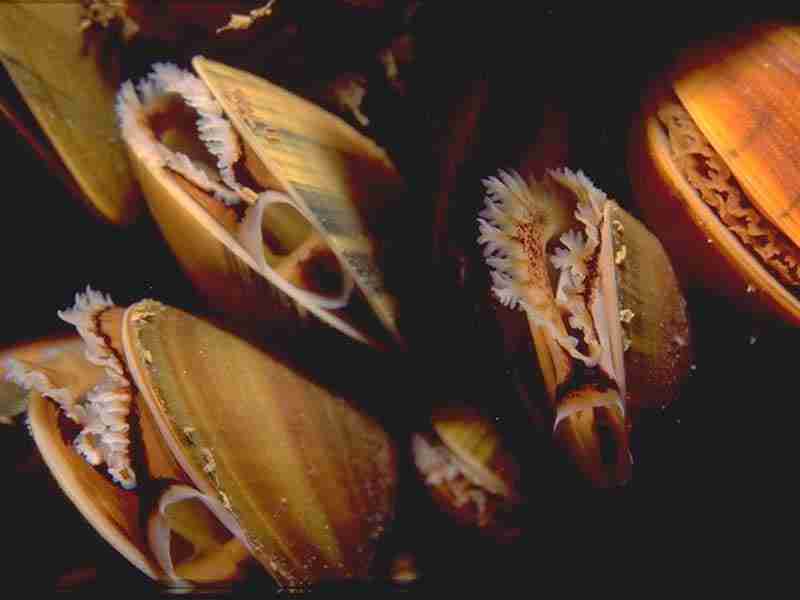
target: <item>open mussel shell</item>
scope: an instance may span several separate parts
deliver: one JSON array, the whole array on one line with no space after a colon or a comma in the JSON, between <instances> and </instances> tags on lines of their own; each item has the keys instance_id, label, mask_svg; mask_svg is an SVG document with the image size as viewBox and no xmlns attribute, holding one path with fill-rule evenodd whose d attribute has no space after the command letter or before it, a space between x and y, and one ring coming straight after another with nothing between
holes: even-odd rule
<instances>
[{"instance_id":1,"label":"open mussel shell","mask_svg":"<svg viewBox=\"0 0 800 600\"><path fill-rule=\"evenodd\" d=\"M241 578L250 555L245 545L230 534L219 522L217 516L198 503L179 502L200 494L193 488L172 484L167 489L173 496L176 490L189 489L194 493L169 503L175 505L166 517L161 516L165 499L170 500L167 493L162 494L154 505L153 494L144 494L120 488L86 462L64 438L64 432L56 405L37 392L33 392L29 398L28 425L39 452L60 487L84 517L107 542L133 565L149 577L172 585L217 584ZM144 408L140 408L143 452L146 456L151 476L183 479L182 473L157 435L155 427ZM159 517L166 520L160 530L172 533L182 544L180 555L173 558L170 553L159 557L157 548L169 548L169 544L157 544L148 538L148 527L140 516L152 511L151 520ZM217 509L217 514L224 514L224 509Z\"/></svg>"},{"instance_id":2,"label":"open mussel shell","mask_svg":"<svg viewBox=\"0 0 800 600\"><path fill-rule=\"evenodd\" d=\"M549 399L554 434L589 481L602 487L624 484L631 478L633 459L630 451L629 432L640 409L665 406L676 397L690 367L690 333L685 301L670 261L659 241L639 222L593 185L585 175L565 170L550 171L543 181L525 180L517 174L503 172L487 181L486 209L481 212L479 240L491 271L494 295L502 304L523 310L527 317L530 368L540 371L542 397ZM516 357L515 368L523 368Z\"/></svg>"},{"instance_id":3,"label":"open mussel shell","mask_svg":"<svg viewBox=\"0 0 800 600\"><path fill-rule=\"evenodd\" d=\"M508 541L517 537L520 531L512 513L521 503L519 466L503 440L502 434L490 419L471 406L459 406L437 410L431 419L431 430L414 433L412 437L412 455L418 473L438 505L462 524L474 528L498 541Z\"/></svg>"},{"instance_id":4,"label":"open mussel shell","mask_svg":"<svg viewBox=\"0 0 800 600\"><path fill-rule=\"evenodd\" d=\"M42 458L58 484L82 515L110 545L146 575L171 585L220 583L241 577L243 566L251 559L246 547L228 532L201 502L169 501L175 490L186 486L187 479L164 443L140 395L133 395L132 403L136 419L137 460L147 467L144 480L138 490L122 488L87 462L77 451L74 435L75 425L56 407L69 397L84 398L99 386L105 378L104 368L87 359L85 339L72 335L43 340L13 348L3 354L6 385L21 394L27 389L32 390L26 395L27 425ZM161 531L172 532L179 543L176 557L167 561L156 550L170 545L156 543L148 537L148 525L142 517L151 513L151 522L167 499L169 506ZM119 333L112 342L119 347ZM214 499L202 498L208 503Z\"/></svg>"},{"instance_id":5,"label":"open mussel shell","mask_svg":"<svg viewBox=\"0 0 800 600\"><path fill-rule=\"evenodd\" d=\"M58 422L58 409L51 401L34 392L29 400L28 417L32 436L43 459L65 493L99 534L136 567L153 579L162 579L162 572L148 550L145 535L138 518L139 504L136 494L121 489L99 474L77 454L72 446L64 441L62 432Z\"/></svg>"},{"instance_id":6,"label":"open mussel shell","mask_svg":"<svg viewBox=\"0 0 800 600\"><path fill-rule=\"evenodd\" d=\"M81 2L49 3L1 3L0 8L0 49L2 62L44 133L50 141L94 213L115 224L125 224L134 219L141 203L114 117L113 109L118 77L104 62L108 58L99 55L98 48L88 43L81 30L82 9Z\"/></svg>"},{"instance_id":7,"label":"open mussel shell","mask_svg":"<svg viewBox=\"0 0 800 600\"><path fill-rule=\"evenodd\" d=\"M98 532L146 575L173 585L218 583L242 577L255 558L280 586L298 588L328 580L367 579L378 540L393 516L396 480L394 448L383 429L345 400L330 393L260 347L217 324L153 301L143 301L123 310L90 290L63 316L77 325L88 347L81 369L65 372L52 363L17 357L11 366L14 381L32 389L28 414L31 431L44 459L64 491ZM71 445L69 417L85 427ZM89 464L106 464L115 481ZM133 415L126 428L124 415Z\"/></svg>"},{"instance_id":8,"label":"open mussel shell","mask_svg":"<svg viewBox=\"0 0 800 600\"><path fill-rule=\"evenodd\" d=\"M741 308L761 316L775 316L794 324L800 323L800 303L798 299L800 254L800 213L797 206L800 184L796 172L795 149L800 138L800 119L792 100L800 86L800 76L792 66L800 57L800 30L794 25L758 24L686 50L675 66L652 84L633 130L630 151L630 163L636 202L645 222L658 234L679 266L692 282L731 299Z\"/></svg>"},{"instance_id":9,"label":"open mussel shell","mask_svg":"<svg viewBox=\"0 0 800 600\"><path fill-rule=\"evenodd\" d=\"M198 57L192 62L201 78L167 65L156 65L153 74L135 91L130 83L123 86L118 103L121 125L135 172L140 182L152 214L186 274L213 305L236 317L286 323L292 311L307 312L356 340L376 344L388 337L398 341L396 297L386 284L380 264L388 218L387 207L399 199L403 184L384 151L345 123L307 101L250 74Z\"/></svg>"}]
</instances>

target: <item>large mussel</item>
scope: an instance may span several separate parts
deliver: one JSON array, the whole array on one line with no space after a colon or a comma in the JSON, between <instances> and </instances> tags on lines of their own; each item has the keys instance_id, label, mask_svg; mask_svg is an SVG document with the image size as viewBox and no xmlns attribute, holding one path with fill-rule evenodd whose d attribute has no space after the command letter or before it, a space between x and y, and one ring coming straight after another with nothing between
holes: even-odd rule
<instances>
[{"instance_id":1,"label":"large mussel","mask_svg":"<svg viewBox=\"0 0 800 600\"><path fill-rule=\"evenodd\" d=\"M800 139L800 122L792 99L800 81L795 64L800 56L800 32L794 23L758 23L685 49L673 68L653 81L634 126L630 150L630 163L637 205L649 227L660 236L684 274L694 283L727 297L755 315L775 315L792 324L800 323L800 256L797 200L800 187L796 175L795 147Z\"/></svg>"},{"instance_id":2,"label":"large mussel","mask_svg":"<svg viewBox=\"0 0 800 600\"><path fill-rule=\"evenodd\" d=\"M98 532L146 575L173 585L218 583L239 577L252 556L284 587L304 587L324 580L367 579L378 541L392 518L396 483L394 446L382 428L348 401L326 390L256 344L216 323L148 299L126 308L115 307L108 297L88 289L61 317L76 326L80 337L49 344L48 348L15 353L5 364L9 379L30 391L27 421L36 444L59 485Z\"/></svg>"}]
</instances>

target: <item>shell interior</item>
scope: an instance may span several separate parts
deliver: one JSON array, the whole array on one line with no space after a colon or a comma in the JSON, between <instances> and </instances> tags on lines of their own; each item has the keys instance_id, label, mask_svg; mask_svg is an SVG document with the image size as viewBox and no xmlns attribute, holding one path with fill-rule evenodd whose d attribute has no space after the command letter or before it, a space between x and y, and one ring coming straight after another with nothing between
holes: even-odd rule
<instances>
[{"instance_id":1,"label":"shell interior","mask_svg":"<svg viewBox=\"0 0 800 600\"><path fill-rule=\"evenodd\" d=\"M702 192L708 188L713 193L712 188L701 181L697 182L676 157L675 142L670 140L670 128L665 121L677 113L690 118L683 107L676 106L674 97L665 86L658 86L651 92L641 133L644 152L651 162L644 163L641 158L642 171L653 170L650 179L644 177L642 182L653 181L660 185L655 190L647 189L642 192L641 208L653 226L660 224L668 229L660 231L671 240L670 248L705 281L738 297L753 296L752 308L763 311L764 306L770 306L776 312L794 322L800 322L800 301L786 279L782 280L764 256L779 258L786 253L780 251L781 244L763 244L767 237L758 232L766 227L775 228L771 223L763 223L763 219L748 219L749 223L743 220L754 208L747 206L747 198L742 191L741 202L722 217L717 201L710 203L711 196ZM714 257L709 257L707 265L686 253L711 244L721 255L721 265L711 261ZM678 214L698 228L695 241L680 238L681 225L674 224ZM695 132L693 148L703 143L702 135L690 121L688 125ZM723 160L706 142L703 146L705 155L711 154L718 162ZM728 187L736 184L735 179L730 178L718 184ZM753 240L758 244L761 255L753 249ZM648 201L653 196L661 198L660 202ZM751 224L758 228L750 234ZM727 167L722 166L723 171L730 173ZM733 222L734 226L727 225L725 221ZM761 293L742 294L744 291ZM725 278L723 272L733 275Z\"/></svg>"},{"instance_id":2,"label":"shell interior","mask_svg":"<svg viewBox=\"0 0 800 600\"><path fill-rule=\"evenodd\" d=\"M37 392L33 392L30 398L28 412L30 430L43 459L61 488L91 525L121 554L152 579L162 579L162 571L149 552L144 532L139 522L140 500L135 492L122 489L94 469L77 453L73 447L65 442L58 422L59 414L55 405Z\"/></svg>"},{"instance_id":3,"label":"shell interior","mask_svg":"<svg viewBox=\"0 0 800 600\"><path fill-rule=\"evenodd\" d=\"M31 392L28 412L30 431L43 459L63 491L85 518L107 542L147 576L174 585L208 584L228 581L240 575L240 565L250 556L245 547L224 530L217 519L197 505L179 501L174 503L164 517L164 528L179 536L186 551L173 556L174 549L169 550L169 562L162 559L141 517L157 510L152 505L152 494L123 489L86 462L65 439L56 404L37 392ZM142 418L140 425L143 432L145 461L149 468L148 475L168 481L181 481L185 478L163 446L144 407L140 405Z\"/></svg>"},{"instance_id":4,"label":"shell interior","mask_svg":"<svg viewBox=\"0 0 800 600\"><path fill-rule=\"evenodd\" d=\"M757 25L711 43L698 52L687 54L679 66L673 81L673 88L681 103L710 144L721 157L758 211L779 228L796 246L800 245L800 210L797 200L800 195L800 179L787 175L796 172L796 149L800 141L800 125L794 100L800 88L800 74L794 65L800 58L800 30L795 26Z\"/></svg>"}]
</instances>

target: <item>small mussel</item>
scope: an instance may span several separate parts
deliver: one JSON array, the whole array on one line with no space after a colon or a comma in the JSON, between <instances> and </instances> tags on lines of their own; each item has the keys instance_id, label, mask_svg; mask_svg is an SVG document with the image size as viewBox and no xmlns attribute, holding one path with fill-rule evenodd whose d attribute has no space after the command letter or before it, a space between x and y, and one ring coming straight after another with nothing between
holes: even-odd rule
<instances>
[{"instance_id":1,"label":"small mussel","mask_svg":"<svg viewBox=\"0 0 800 600\"><path fill-rule=\"evenodd\" d=\"M507 541L517 537L521 531L514 523L514 511L523 501L519 491L520 475L519 466L503 441L502 435L489 418L467 405L437 410L431 419L431 431L413 433L411 446L414 462L418 472L438 505L462 524L473 527L499 541Z\"/></svg>"},{"instance_id":2,"label":"small mussel","mask_svg":"<svg viewBox=\"0 0 800 600\"><path fill-rule=\"evenodd\" d=\"M676 395L690 368L690 331L685 301L668 257L658 240L636 219L598 189L583 173L561 169L549 171L542 181L523 179L517 172L502 172L485 180L485 206L478 220L485 260L490 269L494 295L501 304L524 311L535 356L531 356L531 370L538 365L553 417L553 432L588 479L599 487L623 484L631 477L632 459L628 433L639 409L666 406Z\"/></svg>"},{"instance_id":3,"label":"small mussel","mask_svg":"<svg viewBox=\"0 0 800 600\"><path fill-rule=\"evenodd\" d=\"M794 325L800 324L800 214L800 179L797 175L796 149L800 140L800 117L794 99L800 86L800 74L795 66L800 58L800 30L795 24L756 24L685 50L673 68L653 82L634 127L630 153L630 164L637 205L646 223L657 233L680 267L696 284L723 295L754 314L778 317Z\"/></svg>"},{"instance_id":4,"label":"small mussel","mask_svg":"<svg viewBox=\"0 0 800 600\"><path fill-rule=\"evenodd\" d=\"M115 548L146 575L171 585L211 584L234 580L259 562L281 587L298 588L329 580L366 580L379 539L393 517L396 487L395 448L382 428L348 401L327 391L266 351L220 325L148 299L126 308L115 307L108 297L88 289L61 317L76 326L79 336L52 346L49 351L14 352L4 367L10 380L31 391L28 400L28 424L39 451L61 488L95 529Z\"/></svg>"}]
</instances>

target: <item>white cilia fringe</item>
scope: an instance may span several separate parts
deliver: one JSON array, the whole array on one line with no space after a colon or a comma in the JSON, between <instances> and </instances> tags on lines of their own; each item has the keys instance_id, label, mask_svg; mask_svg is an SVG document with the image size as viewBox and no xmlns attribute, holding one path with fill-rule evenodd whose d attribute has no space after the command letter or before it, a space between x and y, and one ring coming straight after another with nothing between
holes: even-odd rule
<instances>
[{"instance_id":1,"label":"white cilia fringe","mask_svg":"<svg viewBox=\"0 0 800 600\"><path fill-rule=\"evenodd\" d=\"M99 331L98 319L101 313L115 306L110 298L87 287L85 294L76 294L74 307L58 313L63 320L75 326L85 344L85 359L101 368L96 376L101 380L87 390L79 391L55 383L65 378L46 366L13 359L7 362L7 379L26 389L34 390L56 402L67 417L82 427L74 442L76 450L92 465L105 464L112 479L127 490L136 487L136 478L130 462L129 449L130 443L128 417L133 396L133 387L127 376L124 366Z\"/></svg>"},{"instance_id":2,"label":"white cilia fringe","mask_svg":"<svg viewBox=\"0 0 800 600\"><path fill-rule=\"evenodd\" d=\"M168 63L155 63L149 76L141 80L136 88L130 81L123 84L117 97L116 111L123 139L154 163L171 169L201 188L212 193L226 204L237 204L240 200L240 194L246 194L250 191L238 184L232 166L242 157L242 148L238 137L231 124L225 117L221 108L203 82L193 74ZM208 173L184 154L172 151L155 138L148 122L148 117L163 107L161 102L171 94L179 95L186 104L198 113L197 127L200 139L217 161L218 174Z\"/></svg>"},{"instance_id":3,"label":"white cilia fringe","mask_svg":"<svg viewBox=\"0 0 800 600\"><path fill-rule=\"evenodd\" d=\"M6 372L5 379L15 384L26 390L34 390L50 398L57 403L68 418L77 423L82 423L85 415L84 407L78 403L76 396L69 387L61 387L52 381L47 372L25 361L14 358L9 358L4 365Z\"/></svg>"},{"instance_id":4,"label":"white cilia fringe","mask_svg":"<svg viewBox=\"0 0 800 600\"><path fill-rule=\"evenodd\" d=\"M485 206L478 218L480 233L478 243L484 245L484 256L491 270L493 291L500 302L512 308L522 307L533 324L544 327L567 353L591 367L597 364L602 351L586 301L586 285L589 273L588 265L598 251L600 238L599 232L606 196L582 173L575 174L567 169L549 172L550 178L572 192L578 200L574 216L584 226L584 231L567 231L559 239L564 248L556 248L550 260L559 272L557 289L553 292L546 274L545 254L548 240L543 238L551 220L547 206L557 202L550 182L525 181L518 173L500 171L497 177L490 177L483 182L486 188ZM566 333L563 318L574 331L580 331L588 353L578 351L578 339Z\"/></svg>"},{"instance_id":5,"label":"white cilia fringe","mask_svg":"<svg viewBox=\"0 0 800 600\"><path fill-rule=\"evenodd\" d=\"M75 326L86 345L85 357L90 363L103 367L105 371L105 378L86 395L84 403L85 410L81 423L84 427L75 440L75 447L90 464L97 465L105 463L112 478L126 489L133 489L136 484L136 478L130 463L129 448L130 443L128 417L133 396L133 389L122 362L108 345L99 330L98 319L101 313L115 306L111 298L87 287L85 294L76 294L74 305L71 309L57 313L61 319Z\"/></svg>"},{"instance_id":6,"label":"white cilia fringe","mask_svg":"<svg viewBox=\"0 0 800 600\"><path fill-rule=\"evenodd\" d=\"M476 513L479 525L483 526L487 524L490 517L489 508L489 491L485 490L476 482L471 479L468 472L461 467L448 450L441 446L431 443L419 434L413 434L412 439L412 454L418 470L424 476L426 484L433 486L445 486L452 495L455 506L459 508L471 502Z\"/></svg>"}]
</instances>

